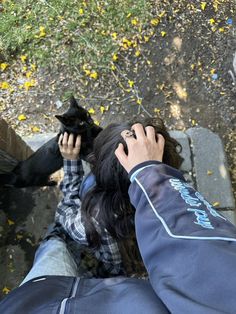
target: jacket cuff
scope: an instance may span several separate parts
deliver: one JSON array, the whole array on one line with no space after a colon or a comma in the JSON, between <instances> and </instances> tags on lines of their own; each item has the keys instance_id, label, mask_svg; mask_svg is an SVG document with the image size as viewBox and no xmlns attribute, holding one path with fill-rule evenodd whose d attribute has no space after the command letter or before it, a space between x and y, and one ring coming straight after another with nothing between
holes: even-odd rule
<instances>
[{"instance_id":1,"label":"jacket cuff","mask_svg":"<svg viewBox=\"0 0 236 314\"><path fill-rule=\"evenodd\" d=\"M142 170L148 166L157 165L161 164L161 162L153 160L148 160L150 161L146 161L141 163L137 165L133 168L132 169L129 173L128 175L131 182L133 182L133 181L138 173Z\"/></svg>"},{"instance_id":2,"label":"jacket cuff","mask_svg":"<svg viewBox=\"0 0 236 314\"><path fill-rule=\"evenodd\" d=\"M136 177L140 171L141 172L144 169L148 167L154 166L158 166L158 169L160 173L169 175L170 176L177 178L183 181L185 181L185 179L181 172L178 170L161 162L157 161L148 161L146 162L140 163L140 164L136 166L130 171L129 176L130 181L133 182Z\"/></svg>"}]
</instances>

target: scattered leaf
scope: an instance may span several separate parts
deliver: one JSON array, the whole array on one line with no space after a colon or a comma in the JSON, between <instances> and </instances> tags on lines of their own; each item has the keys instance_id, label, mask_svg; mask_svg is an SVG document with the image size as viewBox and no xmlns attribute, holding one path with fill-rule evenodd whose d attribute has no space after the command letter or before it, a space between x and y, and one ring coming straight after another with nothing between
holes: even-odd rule
<instances>
[{"instance_id":1,"label":"scattered leaf","mask_svg":"<svg viewBox=\"0 0 236 314\"><path fill-rule=\"evenodd\" d=\"M151 19L150 24L153 26L157 26L159 23L160 22L159 19L155 18L156 19Z\"/></svg>"},{"instance_id":2,"label":"scattered leaf","mask_svg":"<svg viewBox=\"0 0 236 314\"><path fill-rule=\"evenodd\" d=\"M204 10L205 10L207 3L208 2L201 2L201 9Z\"/></svg>"},{"instance_id":3,"label":"scattered leaf","mask_svg":"<svg viewBox=\"0 0 236 314\"><path fill-rule=\"evenodd\" d=\"M0 66L1 70L4 71L9 65L6 63L1 63Z\"/></svg>"},{"instance_id":4,"label":"scattered leaf","mask_svg":"<svg viewBox=\"0 0 236 314\"><path fill-rule=\"evenodd\" d=\"M31 128L32 132L36 133L41 131L40 128L36 127L38 126L34 126Z\"/></svg>"},{"instance_id":5,"label":"scattered leaf","mask_svg":"<svg viewBox=\"0 0 236 314\"><path fill-rule=\"evenodd\" d=\"M143 104L142 103L142 99L138 98L140 99L137 99L136 103L139 105Z\"/></svg>"},{"instance_id":6,"label":"scattered leaf","mask_svg":"<svg viewBox=\"0 0 236 314\"><path fill-rule=\"evenodd\" d=\"M115 61L119 60L118 59L118 58L117 54L113 54L112 60Z\"/></svg>"},{"instance_id":7,"label":"scattered leaf","mask_svg":"<svg viewBox=\"0 0 236 314\"><path fill-rule=\"evenodd\" d=\"M10 291L10 289L5 286L2 290L2 291L4 294L8 294Z\"/></svg>"},{"instance_id":8,"label":"scattered leaf","mask_svg":"<svg viewBox=\"0 0 236 314\"><path fill-rule=\"evenodd\" d=\"M138 20L135 18L131 20L131 24L135 26L138 24Z\"/></svg>"},{"instance_id":9,"label":"scattered leaf","mask_svg":"<svg viewBox=\"0 0 236 314\"><path fill-rule=\"evenodd\" d=\"M212 17L209 21L210 23L210 25L214 25L215 23L215 21Z\"/></svg>"},{"instance_id":10,"label":"scattered leaf","mask_svg":"<svg viewBox=\"0 0 236 314\"><path fill-rule=\"evenodd\" d=\"M129 80L128 83L131 88L134 86L134 81Z\"/></svg>"},{"instance_id":11,"label":"scattered leaf","mask_svg":"<svg viewBox=\"0 0 236 314\"><path fill-rule=\"evenodd\" d=\"M96 80L98 77L98 73L95 71L93 71L89 74L90 78L91 78Z\"/></svg>"},{"instance_id":12,"label":"scattered leaf","mask_svg":"<svg viewBox=\"0 0 236 314\"><path fill-rule=\"evenodd\" d=\"M117 33L115 32L114 31L111 35L114 40L118 39L117 38Z\"/></svg>"},{"instance_id":13,"label":"scattered leaf","mask_svg":"<svg viewBox=\"0 0 236 314\"><path fill-rule=\"evenodd\" d=\"M21 55L20 58L23 63L25 63L27 59L27 56L25 55Z\"/></svg>"},{"instance_id":14,"label":"scattered leaf","mask_svg":"<svg viewBox=\"0 0 236 314\"><path fill-rule=\"evenodd\" d=\"M92 108L91 108L87 111L91 114L95 114L95 110Z\"/></svg>"},{"instance_id":15,"label":"scattered leaf","mask_svg":"<svg viewBox=\"0 0 236 314\"><path fill-rule=\"evenodd\" d=\"M7 220L7 221L9 225L10 226L15 224L15 222L10 219Z\"/></svg>"},{"instance_id":16,"label":"scattered leaf","mask_svg":"<svg viewBox=\"0 0 236 314\"><path fill-rule=\"evenodd\" d=\"M9 89L10 87L10 86L7 82L3 81L5 82L0 83L0 88L3 89Z\"/></svg>"},{"instance_id":17,"label":"scattered leaf","mask_svg":"<svg viewBox=\"0 0 236 314\"><path fill-rule=\"evenodd\" d=\"M25 115L23 114L22 114L18 116L18 120L21 121L23 121L27 119Z\"/></svg>"}]
</instances>

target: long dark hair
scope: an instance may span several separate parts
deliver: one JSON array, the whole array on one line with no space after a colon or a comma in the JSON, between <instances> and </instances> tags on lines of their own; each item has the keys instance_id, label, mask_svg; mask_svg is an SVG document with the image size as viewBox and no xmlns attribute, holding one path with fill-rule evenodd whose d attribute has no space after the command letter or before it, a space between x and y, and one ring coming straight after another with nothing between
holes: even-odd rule
<instances>
[{"instance_id":1,"label":"long dark hair","mask_svg":"<svg viewBox=\"0 0 236 314\"><path fill-rule=\"evenodd\" d=\"M90 157L91 169L96 179L96 186L89 191L85 196L83 200L81 209L85 225L86 233L88 241L91 247L99 247L101 244L101 233L106 229L114 239L125 239L133 232L134 228L133 220L134 214L134 209L129 200L128 191L130 183L127 173L121 165L114 153L119 143L123 143L127 153L127 147L125 142L121 136L121 132L126 129L130 129L134 122L128 122L126 123L115 123L111 124L98 134L94 142L93 152ZM134 121L139 122L145 127L150 125L154 127L156 132L162 134L165 139L165 145L163 157L163 163L179 169L183 159L179 154L181 147L175 139L171 138L164 125L163 121L159 118Z\"/></svg>"}]
</instances>

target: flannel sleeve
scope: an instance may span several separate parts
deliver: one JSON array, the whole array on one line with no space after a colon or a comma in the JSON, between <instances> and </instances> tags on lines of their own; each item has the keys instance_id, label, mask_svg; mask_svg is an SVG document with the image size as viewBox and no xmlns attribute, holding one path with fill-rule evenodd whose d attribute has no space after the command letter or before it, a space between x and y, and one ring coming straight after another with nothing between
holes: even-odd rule
<instances>
[{"instance_id":1,"label":"flannel sleeve","mask_svg":"<svg viewBox=\"0 0 236 314\"><path fill-rule=\"evenodd\" d=\"M69 235L70 237L81 244L88 245L84 225L82 221L81 210L81 201L79 197L79 191L82 181L84 173L82 164L82 160L64 160L64 166L63 164L64 174L64 178L60 185L60 188L63 193L63 197L58 206L56 211L55 220L61 224L64 229Z\"/></svg>"},{"instance_id":2,"label":"flannel sleeve","mask_svg":"<svg viewBox=\"0 0 236 314\"><path fill-rule=\"evenodd\" d=\"M81 209L81 201L79 197L79 192L84 173L81 160L64 160L64 178L60 185L60 188L63 193L63 197L57 208L55 218L56 222L60 223L64 229L72 239L81 244L88 246L88 243L85 230L84 223L82 220ZM122 267L122 261L117 242L111 236L106 230L102 231L100 228L99 223L93 218L97 230L101 235L101 244L100 248L95 250L94 253L97 259L103 262L106 270L112 274L119 274Z\"/></svg>"}]
</instances>

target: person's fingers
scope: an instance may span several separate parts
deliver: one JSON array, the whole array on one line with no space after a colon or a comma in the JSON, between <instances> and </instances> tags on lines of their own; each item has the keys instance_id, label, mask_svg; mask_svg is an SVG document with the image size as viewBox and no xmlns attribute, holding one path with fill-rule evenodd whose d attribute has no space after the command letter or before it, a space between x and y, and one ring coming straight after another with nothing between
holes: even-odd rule
<instances>
[{"instance_id":1,"label":"person's fingers","mask_svg":"<svg viewBox=\"0 0 236 314\"><path fill-rule=\"evenodd\" d=\"M163 136L162 135L158 133L157 136L157 141L159 148L163 149L165 144L165 140Z\"/></svg>"},{"instance_id":2,"label":"person's fingers","mask_svg":"<svg viewBox=\"0 0 236 314\"><path fill-rule=\"evenodd\" d=\"M62 146L62 144L63 134L60 134L58 141L58 145L61 146Z\"/></svg>"},{"instance_id":3,"label":"person's fingers","mask_svg":"<svg viewBox=\"0 0 236 314\"><path fill-rule=\"evenodd\" d=\"M62 144L63 146L67 145L68 141L68 134L66 131L63 135Z\"/></svg>"},{"instance_id":4,"label":"person's fingers","mask_svg":"<svg viewBox=\"0 0 236 314\"><path fill-rule=\"evenodd\" d=\"M152 141L155 141L156 143L156 136L154 127L150 126L146 126L148 127L145 127L147 138Z\"/></svg>"},{"instance_id":5,"label":"person's fingers","mask_svg":"<svg viewBox=\"0 0 236 314\"><path fill-rule=\"evenodd\" d=\"M69 147L73 147L74 145L74 136L72 133L69 135L68 142L69 143L67 143Z\"/></svg>"},{"instance_id":6,"label":"person's fingers","mask_svg":"<svg viewBox=\"0 0 236 314\"><path fill-rule=\"evenodd\" d=\"M139 139L145 139L146 137L144 129L142 124L138 123L135 124L130 128L135 131L136 138Z\"/></svg>"},{"instance_id":7,"label":"person's fingers","mask_svg":"<svg viewBox=\"0 0 236 314\"><path fill-rule=\"evenodd\" d=\"M75 145L76 148L80 148L81 144L81 136L79 135L77 135Z\"/></svg>"},{"instance_id":8,"label":"person's fingers","mask_svg":"<svg viewBox=\"0 0 236 314\"><path fill-rule=\"evenodd\" d=\"M127 160L127 156L124 150L124 145L121 143L119 143L119 144L116 150L115 149L115 154L121 164L124 165L125 161Z\"/></svg>"},{"instance_id":9,"label":"person's fingers","mask_svg":"<svg viewBox=\"0 0 236 314\"><path fill-rule=\"evenodd\" d=\"M126 142L128 146L128 143L133 142L135 142L136 141L133 135L133 132L129 130L125 130L121 132L121 135Z\"/></svg>"}]
</instances>

